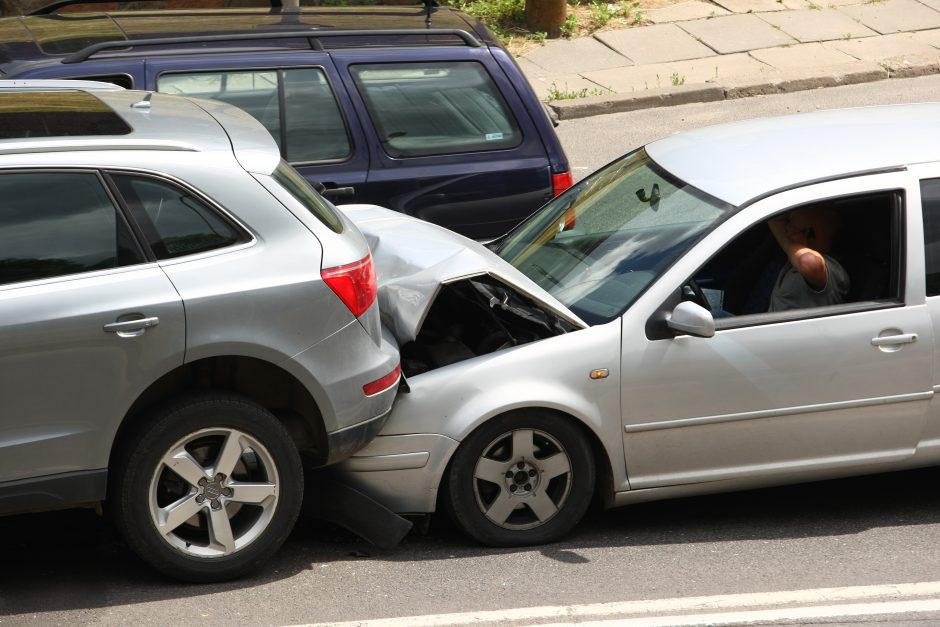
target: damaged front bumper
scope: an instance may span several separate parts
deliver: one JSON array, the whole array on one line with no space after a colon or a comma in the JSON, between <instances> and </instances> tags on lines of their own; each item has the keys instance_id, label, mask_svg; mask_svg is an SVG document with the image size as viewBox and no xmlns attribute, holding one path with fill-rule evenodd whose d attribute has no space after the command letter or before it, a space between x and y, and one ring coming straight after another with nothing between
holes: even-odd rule
<instances>
[{"instance_id":1,"label":"damaged front bumper","mask_svg":"<svg viewBox=\"0 0 940 627\"><path fill-rule=\"evenodd\" d=\"M331 477L357 490L399 514L421 514L435 511L440 480L450 459L460 442L439 434L410 434L400 435L378 436L372 443L343 462L327 469Z\"/></svg>"},{"instance_id":2,"label":"damaged front bumper","mask_svg":"<svg viewBox=\"0 0 940 627\"><path fill-rule=\"evenodd\" d=\"M368 239L376 267L379 303L383 326L399 343L403 374L414 379L440 368L491 353L585 328L586 324L552 296L484 246L442 228L380 207L348 204L342 208ZM385 428L371 443L340 464L319 471L326 476L400 514L435 512L439 488L448 463L460 442L444 433L401 433L400 426L413 412L421 412L434 424L433 408L424 407L408 394L408 403L400 396Z\"/></svg>"}]
</instances>

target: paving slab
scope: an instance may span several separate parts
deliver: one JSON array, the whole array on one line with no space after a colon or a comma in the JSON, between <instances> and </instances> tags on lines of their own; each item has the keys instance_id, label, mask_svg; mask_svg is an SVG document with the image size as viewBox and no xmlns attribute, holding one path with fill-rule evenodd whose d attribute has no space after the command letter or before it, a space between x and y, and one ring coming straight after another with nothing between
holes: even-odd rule
<instances>
[{"instance_id":1,"label":"paving slab","mask_svg":"<svg viewBox=\"0 0 940 627\"><path fill-rule=\"evenodd\" d=\"M878 33L861 24L851 17L834 9L824 9L816 10L791 11L760 14L760 18L801 42L815 42L831 40L874 36Z\"/></svg>"},{"instance_id":2,"label":"paving slab","mask_svg":"<svg viewBox=\"0 0 940 627\"><path fill-rule=\"evenodd\" d=\"M882 34L922 30L940 27L940 12L914 0L879 0L878 2L840 7L836 9L857 20L866 26Z\"/></svg>"},{"instance_id":3,"label":"paving slab","mask_svg":"<svg viewBox=\"0 0 940 627\"><path fill-rule=\"evenodd\" d=\"M526 74L528 81L539 99L544 100L564 94L570 97L583 97L594 96L609 93L610 91L578 74L531 76Z\"/></svg>"},{"instance_id":4,"label":"paving slab","mask_svg":"<svg viewBox=\"0 0 940 627\"><path fill-rule=\"evenodd\" d=\"M940 48L940 29L932 29L934 30L920 31L910 34L913 41L929 45L936 48Z\"/></svg>"},{"instance_id":5,"label":"paving slab","mask_svg":"<svg viewBox=\"0 0 940 627\"><path fill-rule=\"evenodd\" d=\"M551 76L553 73L539 65L536 64L524 57L518 57L516 61L523 73L530 81L534 78L538 78Z\"/></svg>"},{"instance_id":6,"label":"paving slab","mask_svg":"<svg viewBox=\"0 0 940 627\"><path fill-rule=\"evenodd\" d=\"M715 3L733 13L741 14L762 12L779 11L787 10L788 7L776 0L714 0Z\"/></svg>"},{"instance_id":7,"label":"paving slab","mask_svg":"<svg viewBox=\"0 0 940 627\"><path fill-rule=\"evenodd\" d=\"M583 73L583 72L634 65L630 60L615 52L600 42L590 37L584 37L568 40L559 40L551 41L540 47L526 54L522 58L548 71L558 75Z\"/></svg>"},{"instance_id":8,"label":"paving slab","mask_svg":"<svg viewBox=\"0 0 940 627\"><path fill-rule=\"evenodd\" d=\"M861 60L880 61L890 58L914 55L929 57L940 55L940 51L928 44L915 40L911 33L898 33L869 38L827 42L827 46L843 52Z\"/></svg>"},{"instance_id":9,"label":"paving slab","mask_svg":"<svg viewBox=\"0 0 940 627\"><path fill-rule=\"evenodd\" d=\"M815 0L815 4L825 7L832 8L854 5L863 4L866 2L870 2L870 0Z\"/></svg>"},{"instance_id":10,"label":"paving slab","mask_svg":"<svg viewBox=\"0 0 940 627\"><path fill-rule=\"evenodd\" d=\"M673 24L657 25L608 31L596 34L595 38L637 64L647 64L706 57L716 54L712 49L699 42L685 31Z\"/></svg>"},{"instance_id":11,"label":"paving slab","mask_svg":"<svg viewBox=\"0 0 940 627\"><path fill-rule=\"evenodd\" d=\"M867 82L889 78L888 71L874 62L860 61L827 67L821 66L807 70L791 70L766 72L760 75L742 75L726 78L718 83L724 88L726 98L738 98L791 92Z\"/></svg>"},{"instance_id":12,"label":"paving slab","mask_svg":"<svg viewBox=\"0 0 940 627\"><path fill-rule=\"evenodd\" d=\"M726 16L711 19L683 22L676 24L697 39L720 54L728 54L756 49L768 48L781 45L798 43L795 39L775 28L757 16L752 14Z\"/></svg>"},{"instance_id":13,"label":"paving slab","mask_svg":"<svg viewBox=\"0 0 940 627\"><path fill-rule=\"evenodd\" d=\"M918 0L923 4L935 10L940 11L940 0Z\"/></svg>"},{"instance_id":14,"label":"paving slab","mask_svg":"<svg viewBox=\"0 0 940 627\"><path fill-rule=\"evenodd\" d=\"M728 10L711 3L695 0L679 3L671 6L645 11L644 15L648 21L656 24L705 18L711 18L731 14Z\"/></svg>"},{"instance_id":15,"label":"paving slab","mask_svg":"<svg viewBox=\"0 0 940 627\"><path fill-rule=\"evenodd\" d=\"M676 86L702 84L719 81L725 77L740 75L755 75L776 70L743 53L699 59L637 66L583 73L584 77L601 86L620 94L639 92Z\"/></svg>"},{"instance_id":16,"label":"paving slab","mask_svg":"<svg viewBox=\"0 0 940 627\"><path fill-rule=\"evenodd\" d=\"M880 63L888 72L891 78L907 78L940 73L940 57L936 56L906 55L907 56L886 59Z\"/></svg>"},{"instance_id":17,"label":"paving slab","mask_svg":"<svg viewBox=\"0 0 940 627\"><path fill-rule=\"evenodd\" d=\"M750 51L750 56L763 63L780 70L788 71L805 70L809 72L815 68L834 66L856 62L856 58L839 50L815 42L786 47L780 47Z\"/></svg>"}]
</instances>

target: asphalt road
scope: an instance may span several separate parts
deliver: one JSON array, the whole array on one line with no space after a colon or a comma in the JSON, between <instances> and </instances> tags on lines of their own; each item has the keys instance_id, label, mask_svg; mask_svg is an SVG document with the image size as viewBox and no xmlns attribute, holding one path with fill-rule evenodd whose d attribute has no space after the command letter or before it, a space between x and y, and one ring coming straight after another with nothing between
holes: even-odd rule
<instances>
[{"instance_id":1,"label":"asphalt road","mask_svg":"<svg viewBox=\"0 0 940 627\"><path fill-rule=\"evenodd\" d=\"M116 538L110 527L89 510L0 518L4 546L0 576L0 625L86 625L293 624L632 600L935 581L940 563L940 468L855 479L648 504L608 511L595 510L566 542L532 549L485 549L470 543L441 519L424 535L414 532L395 550L378 550L337 528L304 518L285 546L259 575L234 583L206 586L176 584L146 569Z\"/></svg>"},{"instance_id":2,"label":"asphalt road","mask_svg":"<svg viewBox=\"0 0 940 627\"><path fill-rule=\"evenodd\" d=\"M209 586L188 586L171 582L142 565L93 511L70 511L0 518L0 625L165 625L296 624L616 602L940 581L940 468L744 493L645 504L606 512L596 509L567 541L541 548L497 550L482 548L464 539L444 520L435 520L427 534L413 532L396 550L379 550L334 526L303 518L284 548L261 573L239 582ZM940 93L940 76L794 94L612 115L563 123L558 129L579 177L633 147L673 131L726 120L840 106L928 100ZM807 619L800 622L920 624L940 624L940 608L900 606L897 613L878 617ZM511 624L554 621L529 613ZM419 624L410 617L399 624Z\"/></svg>"},{"instance_id":3,"label":"asphalt road","mask_svg":"<svg viewBox=\"0 0 940 627\"><path fill-rule=\"evenodd\" d=\"M812 111L822 109L919 102L940 101L940 75L908 79L895 79L836 88L822 89L785 94L645 110L565 121L556 129L572 164L575 178L579 179L617 157L651 141L676 132L714 124L746 119Z\"/></svg>"}]
</instances>

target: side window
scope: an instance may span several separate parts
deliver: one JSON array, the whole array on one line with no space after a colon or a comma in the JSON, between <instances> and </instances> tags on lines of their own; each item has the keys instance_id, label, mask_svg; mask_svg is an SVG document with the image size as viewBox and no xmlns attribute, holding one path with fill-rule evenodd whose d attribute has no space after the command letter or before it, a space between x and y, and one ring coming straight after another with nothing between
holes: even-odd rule
<instances>
[{"instance_id":1,"label":"side window","mask_svg":"<svg viewBox=\"0 0 940 627\"><path fill-rule=\"evenodd\" d=\"M0 174L0 285L112 268L142 262L143 258L126 225L113 204L97 174L90 172L13 172Z\"/></svg>"},{"instance_id":2,"label":"side window","mask_svg":"<svg viewBox=\"0 0 940 627\"><path fill-rule=\"evenodd\" d=\"M792 208L750 228L730 243L704 266L683 289L684 298L697 301L711 310L717 319L746 315L799 310L850 303L896 300L900 298L899 286L902 195L898 192L883 192L828 200ZM819 253L826 262L818 285L813 285L806 268L800 271L792 264L784 247L787 242L797 242L796 250L809 248ZM779 234L770 226L776 220Z\"/></svg>"},{"instance_id":3,"label":"side window","mask_svg":"<svg viewBox=\"0 0 940 627\"><path fill-rule=\"evenodd\" d=\"M924 229L926 280L926 296L933 296L940 295L940 178L921 181L921 193Z\"/></svg>"},{"instance_id":4,"label":"side window","mask_svg":"<svg viewBox=\"0 0 940 627\"><path fill-rule=\"evenodd\" d=\"M522 134L493 80L481 64L474 62L438 62L434 63L402 63L355 65L350 70L369 112L384 150L392 157L405 157L498 150L516 147L522 140Z\"/></svg>"},{"instance_id":5,"label":"side window","mask_svg":"<svg viewBox=\"0 0 940 627\"><path fill-rule=\"evenodd\" d=\"M302 163L345 160L351 153L351 145L343 116L334 93L323 70L319 68L295 68L297 69L181 73L163 74L158 79L158 91L218 100L237 106L259 120L269 131L277 142L283 157L291 163Z\"/></svg>"},{"instance_id":6,"label":"side window","mask_svg":"<svg viewBox=\"0 0 940 627\"><path fill-rule=\"evenodd\" d=\"M156 257L161 260L208 251L248 240L237 228L190 193L168 182L146 176L111 173L111 177Z\"/></svg>"}]
</instances>

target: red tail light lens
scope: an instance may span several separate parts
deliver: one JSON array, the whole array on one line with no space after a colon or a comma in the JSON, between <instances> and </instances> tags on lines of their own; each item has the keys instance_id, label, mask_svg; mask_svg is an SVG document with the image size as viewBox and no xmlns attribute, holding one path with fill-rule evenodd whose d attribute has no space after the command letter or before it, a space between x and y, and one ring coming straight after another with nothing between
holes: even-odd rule
<instances>
[{"instance_id":1,"label":"red tail light lens","mask_svg":"<svg viewBox=\"0 0 940 627\"><path fill-rule=\"evenodd\" d=\"M336 294L357 318L367 310L376 299L377 291L377 284L373 261L370 254L364 258L354 263L321 270L321 276L324 281Z\"/></svg>"},{"instance_id":2,"label":"red tail light lens","mask_svg":"<svg viewBox=\"0 0 940 627\"><path fill-rule=\"evenodd\" d=\"M363 386L363 392L368 396L372 396L388 389L400 380L401 372L401 368L398 364L395 369L390 373L377 380Z\"/></svg>"},{"instance_id":3,"label":"red tail light lens","mask_svg":"<svg viewBox=\"0 0 940 627\"><path fill-rule=\"evenodd\" d=\"M552 174L553 195L557 196L569 188L573 185L573 177L570 171L558 174Z\"/></svg>"}]
</instances>

